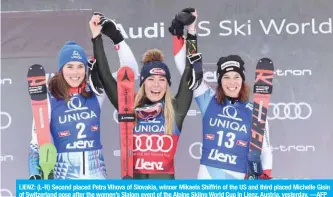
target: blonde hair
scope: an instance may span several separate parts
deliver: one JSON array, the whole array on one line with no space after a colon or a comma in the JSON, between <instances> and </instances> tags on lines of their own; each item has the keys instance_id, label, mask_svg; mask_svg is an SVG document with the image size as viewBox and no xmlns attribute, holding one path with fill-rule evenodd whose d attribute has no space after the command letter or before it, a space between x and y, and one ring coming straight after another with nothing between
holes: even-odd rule
<instances>
[{"instance_id":1,"label":"blonde hair","mask_svg":"<svg viewBox=\"0 0 333 197\"><path fill-rule=\"evenodd\" d=\"M175 114L173 106L173 96L171 90L169 86L167 86L165 95L164 96L164 100L165 100L163 112L164 113L165 121L164 126L165 130L165 134L170 135L173 133L174 128L174 124ZM145 52L142 59L143 64L148 62L155 61L162 61L164 60L164 56L160 49L150 49ZM144 83L139 89L135 97L134 105L134 109L143 106L148 100L145 93ZM136 114L136 116L136 121L138 118Z\"/></svg>"}]
</instances>

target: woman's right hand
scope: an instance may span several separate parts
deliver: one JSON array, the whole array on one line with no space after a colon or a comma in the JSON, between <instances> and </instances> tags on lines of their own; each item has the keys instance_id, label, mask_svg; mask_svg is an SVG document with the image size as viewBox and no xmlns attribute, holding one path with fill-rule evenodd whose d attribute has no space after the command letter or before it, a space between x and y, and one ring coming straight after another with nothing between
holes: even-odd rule
<instances>
[{"instance_id":1,"label":"woman's right hand","mask_svg":"<svg viewBox=\"0 0 333 197\"><path fill-rule=\"evenodd\" d=\"M102 26L98 24L100 21L100 16L98 15L93 15L90 21L89 22L90 29L92 34L92 37L95 38L100 34L101 34L101 32Z\"/></svg>"}]
</instances>

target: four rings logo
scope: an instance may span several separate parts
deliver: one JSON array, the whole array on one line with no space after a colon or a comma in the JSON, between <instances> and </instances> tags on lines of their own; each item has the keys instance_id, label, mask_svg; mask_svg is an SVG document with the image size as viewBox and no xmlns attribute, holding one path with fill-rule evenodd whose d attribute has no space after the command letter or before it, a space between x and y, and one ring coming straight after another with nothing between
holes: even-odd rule
<instances>
[{"instance_id":1,"label":"four rings logo","mask_svg":"<svg viewBox=\"0 0 333 197\"><path fill-rule=\"evenodd\" d=\"M1 117L1 122L0 129L3 130L8 128L8 126L9 128L12 122L12 119L10 114L6 112L1 111L0 113ZM4 124L5 123L7 124Z\"/></svg>"},{"instance_id":2,"label":"four rings logo","mask_svg":"<svg viewBox=\"0 0 333 197\"><path fill-rule=\"evenodd\" d=\"M307 103L303 102L297 103L292 102L290 103L271 103L268 105L272 107L269 109L269 113L267 117L268 120L272 120L277 119L282 120L289 119L291 120L300 119L304 120L309 118L312 114L312 110L311 106Z\"/></svg>"},{"instance_id":3,"label":"four rings logo","mask_svg":"<svg viewBox=\"0 0 333 197\"><path fill-rule=\"evenodd\" d=\"M68 102L67 104L68 110L64 111L67 113L68 112L81 110L85 110L89 109L86 107L82 107L82 105L81 100L77 97L72 97Z\"/></svg>"},{"instance_id":4,"label":"four rings logo","mask_svg":"<svg viewBox=\"0 0 333 197\"><path fill-rule=\"evenodd\" d=\"M173 140L171 136L167 135L154 135L156 134L149 135L142 134L138 135L133 135L135 142L135 147L133 151L145 152L149 151L154 152L161 152L166 153L170 151L173 147Z\"/></svg>"}]
</instances>

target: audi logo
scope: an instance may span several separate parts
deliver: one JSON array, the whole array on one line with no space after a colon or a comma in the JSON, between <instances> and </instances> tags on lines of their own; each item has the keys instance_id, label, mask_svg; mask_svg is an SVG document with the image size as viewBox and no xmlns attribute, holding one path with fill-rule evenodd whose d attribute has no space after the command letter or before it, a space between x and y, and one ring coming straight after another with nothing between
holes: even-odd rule
<instances>
[{"instance_id":1,"label":"audi logo","mask_svg":"<svg viewBox=\"0 0 333 197\"><path fill-rule=\"evenodd\" d=\"M1 122L0 129L2 130L6 129L11 125L12 121L11 115L9 113L1 111L0 113L1 117ZM5 122L7 122L7 124L3 125L1 125ZM6 121L4 121L4 119L8 120ZM4 116L5 118L3 118Z\"/></svg>"},{"instance_id":2,"label":"audi logo","mask_svg":"<svg viewBox=\"0 0 333 197\"><path fill-rule=\"evenodd\" d=\"M133 151L145 152L149 151L154 152L161 152L166 153L170 151L173 147L173 140L171 136L167 135L159 135L153 134L149 135L143 134L139 134L141 135L133 135L135 142L135 146ZM169 144L168 142L169 140Z\"/></svg>"},{"instance_id":3,"label":"audi logo","mask_svg":"<svg viewBox=\"0 0 333 197\"><path fill-rule=\"evenodd\" d=\"M268 103L271 108L267 117L268 120L272 120L276 119L283 120L288 119L292 120L299 119L304 120L309 118L312 114L312 110L311 106L307 103L303 102L297 103L292 102L290 103Z\"/></svg>"},{"instance_id":4,"label":"audi logo","mask_svg":"<svg viewBox=\"0 0 333 197\"><path fill-rule=\"evenodd\" d=\"M13 197L13 196L12 192L8 189L1 189L0 192L0 196L9 197Z\"/></svg>"},{"instance_id":5,"label":"audi logo","mask_svg":"<svg viewBox=\"0 0 333 197\"><path fill-rule=\"evenodd\" d=\"M201 159L202 151L202 143L200 142L195 142L191 144L189 148L189 153L192 158L197 159ZM195 148L196 147L198 148Z\"/></svg>"}]
</instances>

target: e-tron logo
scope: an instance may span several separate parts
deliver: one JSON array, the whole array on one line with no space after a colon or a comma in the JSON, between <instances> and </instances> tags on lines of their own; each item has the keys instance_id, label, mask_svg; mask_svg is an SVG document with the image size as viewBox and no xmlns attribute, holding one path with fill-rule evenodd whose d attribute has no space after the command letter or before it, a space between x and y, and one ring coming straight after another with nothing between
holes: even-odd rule
<instances>
[{"instance_id":1,"label":"e-tron logo","mask_svg":"<svg viewBox=\"0 0 333 197\"><path fill-rule=\"evenodd\" d=\"M1 154L0 158L0 162L7 162L15 160L14 159L13 155L8 155L2 156Z\"/></svg>"},{"instance_id":2,"label":"e-tron logo","mask_svg":"<svg viewBox=\"0 0 333 197\"><path fill-rule=\"evenodd\" d=\"M278 146L272 146L272 151L289 152L315 152L316 150L315 146L311 145L286 145L288 146L284 145L280 145Z\"/></svg>"},{"instance_id":3,"label":"e-tron logo","mask_svg":"<svg viewBox=\"0 0 333 197\"><path fill-rule=\"evenodd\" d=\"M12 118L10 114L6 112L0 111L1 118L1 122L0 129L3 130L8 128L8 126L9 128L12 122ZM5 123L7 124L4 124Z\"/></svg>"},{"instance_id":4,"label":"e-tron logo","mask_svg":"<svg viewBox=\"0 0 333 197\"><path fill-rule=\"evenodd\" d=\"M2 78L4 79L0 79L0 85L7 85L5 84L11 85L12 83L12 79L10 78Z\"/></svg>"},{"instance_id":5,"label":"e-tron logo","mask_svg":"<svg viewBox=\"0 0 333 197\"><path fill-rule=\"evenodd\" d=\"M307 69L303 70L282 70L278 69L273 73L276 74L278 76L307 76L305 75L309 76L312 76L312 70Z\"/></svg>"},{"instance_id":6,"label":"e-tron logo","mask_svg":"<svg viewBox=\"0 0 333 197\"><path fill-rule=\"evenodd\" d=\"M202 151L202 143L200 142L195 142L191 144L189 148L189 153L192 158L197 159L201 159Z\"/></svg>"},{"instance_id":7,"label":"e-tron logo","mask_svg":"<svg viewBox=\"0 0 333 197\"><path fill-rule=\"evenodd\" d=\"M283 120L288 119L292 120L299 119L304 120L309 118L312 114L312 110L311 106L307 103L303 102L297 103L292 102L290 103L271 103L268 105L272 108L269 109L269 113L267 117L268 120L272 120L276 119Z\"/></svg>"},{"instance_id":8,"label":"e-tron logo","mask_svg":"<svg viewBox=\"0 0 333 197\"><path fill-rule=\"evenodd\" d=\"M154 135L156 134L149 135L142 134L138 135L133 135L135 142L135 147L133 151L144 152L150 151L153 152L161 152L166 153L170 151L173 147L173 140L171 136L167 135Z\"/></svg>"}]
</instances>

